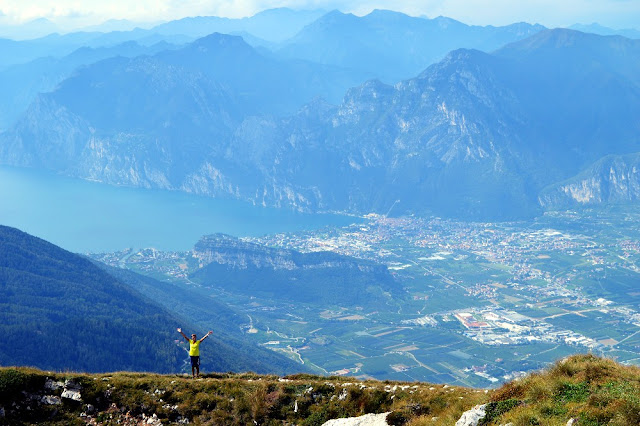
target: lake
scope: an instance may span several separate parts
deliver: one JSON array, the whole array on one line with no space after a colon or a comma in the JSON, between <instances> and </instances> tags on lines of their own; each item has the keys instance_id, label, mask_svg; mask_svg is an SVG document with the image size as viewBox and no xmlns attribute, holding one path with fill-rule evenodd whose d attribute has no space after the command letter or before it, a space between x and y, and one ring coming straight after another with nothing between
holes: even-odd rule
<instances>
[{"instance_id":1,"label":"lake","mask_svg":"<svg viewBox=\"0 0 640 426\"><path fill-rule=\"evenodd\" d=\"M64 177L49 172L0 166L0 224L17 228L74 252L107 252L130 248L154 247L161 250L182 251L191 249L202 235L220 232L236 236L258 236L272 233L319 229L329 226L342 226L358 221L356 217L328 214L304 214L281 209L259 207L241 201L213 199L180 192L119 187Z\"/></svg>"}]
</instances>

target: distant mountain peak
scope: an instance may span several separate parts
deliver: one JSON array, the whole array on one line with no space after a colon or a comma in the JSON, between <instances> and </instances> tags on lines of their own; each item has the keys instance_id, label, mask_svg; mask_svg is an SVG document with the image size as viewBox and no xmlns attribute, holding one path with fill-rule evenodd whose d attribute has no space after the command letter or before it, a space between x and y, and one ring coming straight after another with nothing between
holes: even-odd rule
<instances>
[{"instance_id":1,"label":"distant mountain peak","mask_svg":"<svg viewBox=\"0 0 640 426\"><path fill-rule=\"evenodd\" d=\"M394 18L411 17L401 12L384 9L374 9L365 17L383 17L387 18L391 17Z\"/></svg>"},{"instance_id":2,"label":"distant mountain peak","mask_svg":"<svg viewBox=\"0 0 640 426\"><path fill-rule=\"evenodd\" d=\"M193 42L193 46L208 45L212 45L229 46L236 47L240 45L247 45L244 41L242 37L233 35L218 33L220 32L215 32L198 39Z\"/></svg>"},{"instance_id":3,"label":"distant mountain peak","mask_svg":"<svg viewBox=\"0 0 640 426\"><path fill-rule=\"evenodd\" d=\"M336 9L328 12L313 23L308 26L313 26L319 23L320 24L327 23L342 22L346 20L356 20L360 18L354 14L348 13L344 13Z\"/></svg>"},{"instance_id":4,"label":"distant mountain peak","mask_svg":"<svg viewBox=\"0 0 640 426\"><path fill-rule=\"evenodd\" d=\"M640 45L640 41L631 39L617 35L601 35L564 28L556 28L541 31L528 38L509 44L495 52L499 55L504 56L508 56L512 54L519 55L523 52L542 52L555 49L586 49L590 51L601 50L607 50L633 47L638 48Z\"/></svg>"}]
</instances>

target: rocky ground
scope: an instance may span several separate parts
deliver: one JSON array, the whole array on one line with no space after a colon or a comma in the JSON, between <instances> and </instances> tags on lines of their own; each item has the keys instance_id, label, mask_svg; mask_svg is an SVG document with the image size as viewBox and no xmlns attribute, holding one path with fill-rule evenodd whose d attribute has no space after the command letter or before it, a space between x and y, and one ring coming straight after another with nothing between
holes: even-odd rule
<instances>
[{"instance_id":1,"label":"rocky ground","mask_svg":"<svg viewBox=\"0 0 640 426\"><path fill-rule=\"evenodd\" d=\"M640 424L640 369L621 365L610 360L583 354L563 360L546 370L504 385L495 391L429 384L369 381L354 381L347 378L298 375L283 377L248 374L212 374L196 379L180 375L161 375L146 373L87 374L46 372L27 368L0 368L0 424L113 424L136 425L186 424L221 425L339 425L344 426L367 425L454 425L458 426L507 425L623 425Z\"/></svg>"}]
</instances>

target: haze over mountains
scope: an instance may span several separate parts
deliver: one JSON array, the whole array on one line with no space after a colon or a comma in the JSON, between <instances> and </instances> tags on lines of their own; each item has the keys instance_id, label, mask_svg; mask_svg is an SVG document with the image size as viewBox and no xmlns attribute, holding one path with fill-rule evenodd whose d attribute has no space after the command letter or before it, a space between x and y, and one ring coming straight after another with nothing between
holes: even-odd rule
<instances>
[{"instance_id":1,"label":"haze over mountains","mask_svg":"<svg viewBox=\"0 0 640 426\"><path fill-rule=\"evenodd\" d=\"M18 119L6 115L7 130L0 135L0 161L5 164L44 168L73 176L117 184L187 191L210 196L236 198L258 204L312 211L386 212L393 204L396 213L431 213L468 218L507 219L535 215L546 209L575 204L635 201L635 187L605 191L616 196L584 197L561 182L594 182L595 164L607 155L620 155L619 166L638 150L640 41L617 36L600 36L569 30L549 30L523 23L504 27L471 27L447 18L412 18L399 13L378 10L362 18L334 11L320 16L276 10L241 22L216 18L196 18L168 23L154 29L102 35L72 34L58 38L93 45L132 36L170 41L173 36L194 37L212 27L264 35L277 19L284 19L281 32L272 37L272 51L251 46L235 35L213 34L167 51L156 45L143 49L143 56L127 53L98 62L70 71L75 63L68 57L56 61L60 82L52 92L37 95ZM35 84L36 89L19 91L5 110L15 111L40 88L46 90L54 84ZM295 36L273 45L295 28L302 28Z\"/></svg>"},{"instance_id":2,"label":"haze over mountains","mask_svg":"<svg viewBox=\"0 0 640 426\"><path fill-rule=\"evenodd\" d=\"M376 10L366 16L360 17L335 11L328 13L305 27L294 37L286 42L276 51L288 57L301 58L320 63L334 65L357 70L367 71L377 78L387 83L394 83L400 80L414 77L431 64L442 59L449 51L463 47L491 51L503 45L532 35L544 29L542 25L533 25L522 23L502 27L484 26L469 26L455 20L443 17L432 19L411 17L401 13L383 10Z\"/></svg>"},{"instance_id":3,"label":"haze over mountains","mask_svg":"<svg viewBox=\"0 0 640 426\"><path fill-rule=\"evenodd\" d=\"M563 356L574 342L609 353L635 352L635 304L626 307L639 271L632 257L640 251L632 241L589 240L589 235L560 233L553 221L517 226L494 227L487 221L529 218L549 210L598 205L637 203L640 198L640 40L522 23L501 27L475 27L446 18L425 19L382 10L360 17L339 12L296 12L280 8L238 21L213 17L188 18L151 28L108 32L88 31L24 41L0 40L0 164L38 169L109 184L184 192L306 212L380 213L347 228L266 237L259 243L219 234L203 238L191 252L125 251L93 255L114 267L96 264L11 228L0 228L0 285L7 300L0 302L4 342L0 362L99 371L117 369L176 371L184 360L173 342L175 326L216 331L210 342L217 350L207 363L210 369L286 373L312 367L329 374L406 374L409 362L444 381L457 381L460 368L493 383L520 368L531 369L549 359L531 360L514 353L512 345L536 343L535 351L549 358ZM576 334L598 323L604 305L625 321L624 332L602 330L590 336ZM456 366L430 370L412 353L423 350L460 360ZM589 312L593 321L556 329L551 322L560 308L562 314ZM478 376L477 351L506 374ZM29 341L26 355L11 344L34 328L41 346ZM147 339L157 357L141 361L135 358ZM468 330L492 327L496 334L486 340ZM507 346L507 358L483 347L495 343ZM46 348L60 343L62 355L47 359ZM159 204L142 213L151 219L168 204ZM113 209L126 212L133 208L119 199ZM344 361L347 352L359 358L353 366ZM373 350L364 356L356 349L371 344ZM545 296L550 306L533 309ZM150 274L144 278L122 267ZM540 288L543 298L528 297ZM350 346L329 345L350 339ZM168 233L163 222L156 232Z\"/></svg>"}]
</instances>

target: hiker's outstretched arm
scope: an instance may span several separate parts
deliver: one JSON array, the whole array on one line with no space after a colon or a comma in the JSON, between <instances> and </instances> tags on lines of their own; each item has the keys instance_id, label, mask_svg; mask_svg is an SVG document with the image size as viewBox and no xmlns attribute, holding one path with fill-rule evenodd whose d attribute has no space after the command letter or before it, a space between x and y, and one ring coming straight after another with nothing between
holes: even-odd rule
<instances>
[{"instance_id":1,"label":"hiker's outstretched arm","mask_svg":"<svg viewBox=\"0 0 640 426\"><path fill-rule=\"evenodd\" d=\"M213 333L212 331L209 331L205 336L200 339L201 342L207 338L207 337Z\"/></svg>"},{"instance_id":2,"label":"hiker's outstretched arm","mask_svg":"<svg viewBox=\"0 0 640 426\"><path fill-rule=\"evenodd\" d=\"M190 341L190 339L183 333L181 328L178 328L177 331L186 339L184 340Z\"/></svg>"}]
</instances>

